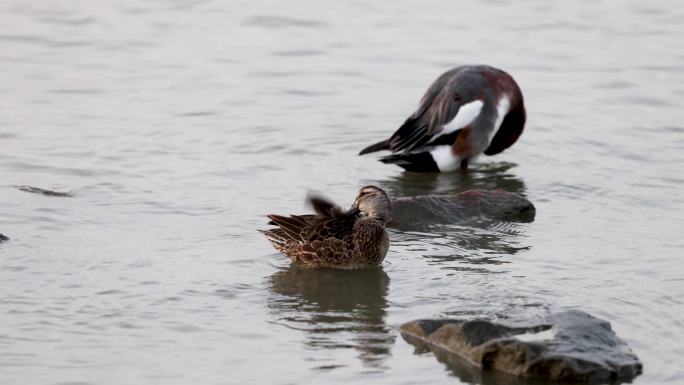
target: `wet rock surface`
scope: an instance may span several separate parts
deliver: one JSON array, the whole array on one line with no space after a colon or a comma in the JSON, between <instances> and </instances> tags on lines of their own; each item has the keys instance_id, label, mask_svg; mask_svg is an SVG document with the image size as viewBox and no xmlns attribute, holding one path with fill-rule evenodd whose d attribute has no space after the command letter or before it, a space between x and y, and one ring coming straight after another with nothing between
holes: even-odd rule
<instances>
[{"instance_id":1,"label":"wet rock surface","mask_svg":"<svg viewBox=\"0 0 684 385\"><path fill-rule=\"evenodd\" d=\"M570 311L554 314L543 320L533 322L522 320L506 320L506 324L483 320L463 320L453 319L412 321L401 326L401 333L405 340L416 347L417 352L432 351L439 360L444 363L463 381L485 384L546 384L550 382L615 383L630 381L642 372L642 364L627 345L613 333L610 323L579 311Z\"/></svg>"},{"instance_id":2,"label":"wet rock surface","mask_svg":"<svg viewBox=\"0 0 684 385\"><path fill-rule=\"evenodd\" d=\"M393 202L393 219L390 224L401 226L417 218L423 221L430 221L436 223L455 223L482 216L492 219L509 221L528 222L533 221L536 211L534 205L527 199L517 194L500 190L470 190L454 195L431 195L411 197L398 197Z\"/></svg>"}]
</instances>

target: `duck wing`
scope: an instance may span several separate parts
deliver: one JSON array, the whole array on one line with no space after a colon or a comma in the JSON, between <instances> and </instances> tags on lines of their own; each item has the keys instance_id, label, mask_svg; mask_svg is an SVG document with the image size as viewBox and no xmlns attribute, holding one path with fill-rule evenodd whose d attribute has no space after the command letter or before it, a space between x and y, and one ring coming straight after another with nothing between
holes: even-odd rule
<instances>
[{"instance_id":1,"label":"duck wing","mask_svg":"<svg viewBox=\"0 0 684 385\"><path fill-rule=\"evenodd\" d=\"M319 216L327 218L335 218L344 215L345 211L343 208L326 198L322 196L310 192L307 196L307 204L310 205Z\"/></svg>"},{"instance_id":2,"label":"duck wing","mask_svg":"<svg viewBox=\"0 0 684 385\"><path fill-rule=\"evenodd\" d=\"M329 238L322 240L318 240L300 246L297 256L297 260L299 263L313 267L319 266L334 266L343 265L349 262L353 256L352 252L353 246L344 240L333 238Z\"/></svg>"},{"instance_id":3,"label":"duck wing","mask_svg":"<svg viewBox=\"0 0 684 385\"><path fill-rule=\"evenodd\" d=\"M269 224L274 225L284 232L279 234L286 235L289 239L302 243L308 243L333 238L341 240L351 235L354 224L359 217L359 210L350 210L343 215L333 218L328 218L317 215L296 215L284 216L273 214L267 215L270 220Z\"/></svg>"},{"instance_id":4,"label":"duck wing","mask_svg":"<svg viewBox=\"0 0 684 385\"><path fill-rule=\"evenodd\" d=\"M360 214L358 209L354 209L346 210L323 197L315 194L310 193L307 198L308 203L313 207L318 216L309 217L310 225L305 230L305 239L309 242L331 238L342 239L351 234L355 221L359 218Z\"/></svg>"},{"instance_id":5,"label":"duck wing","mask_svg":"<svg viewBox=\"0 0 684 385\"><path fill-rule=\"evenodd\" d=\"M342 240L351 235L354 224L360 215L358 210L349 210L342 215L332 218L318 218L311 223L311 226L305 229L306 233L305 235L306 241L310 242L323 240L331 238Z\"/></svg>"},{"instance_id":6,"label":"duck wing","mask_svg":"<svg viewBox=\"0 0 684 385\"><path fill-rule=\"evenodd\" d=\"M314 216L305 216L295 215L285 216L273 214L266 215L270 220L269 224L276 226L283 231L278 233L282 237L287 237L288 239L302 243L306 240L304 236L305 232L305 229L309 227Z\"/></svg>"},{"instance_id":7,"label":"duck wing","mask_svg":"<svg viewBox=\"0 0 684 385\"><path fill-rule=\"evenodd\" d=\"M406 120L390 138L367 147L361 151L359 155L382 150L389 150L394 153L401 152L407 153L428 144L432 145L441 144L452 145L457 132L471 123L479 114L484 103L480 99L464 96L462 101L460 89L472 83L479 81L479 75L471 73L470 69L460 67L443 74L432 83L422 98L416 111L410 116ZM443 141L438 143L439 137L449 135Z\"/></svg>"},{"instance_id":8,"label":"duck wing","mask_svg":"<svg viewBox=\"0 0 684 385\"><path fill-rule=\"evenodd\" d=\"M307 199L309 204L314 208L316 215L296 215L284 216L272 214L267 216L271 221L269 224L275 225L282 229L289 238L300 243L310 243L316 241L324 240L329 238L344 239L352 233L353 225L360 216L360 213L358 209L345 210L327 199L319 196L310 194Z\"/></svg>"}]
</instances>

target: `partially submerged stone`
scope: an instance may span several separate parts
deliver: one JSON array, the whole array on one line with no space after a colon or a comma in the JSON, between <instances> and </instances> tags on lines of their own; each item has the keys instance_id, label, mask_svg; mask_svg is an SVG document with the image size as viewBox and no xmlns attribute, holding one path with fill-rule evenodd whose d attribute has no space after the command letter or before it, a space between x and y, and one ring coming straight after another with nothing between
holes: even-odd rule
<instances>
[{"instance_id":1,"label":"partially submerged stone","mask_svg":"<svg viewBox=\"0 0 684 385\"><path fill-rule=\"evenodd\" d=\"M9 238L1 233L0 234L0 242L8 241L9 239Z\"/></svg>"},{"instance_id":2,"label":"partially submerged stone","mask_svg":"<svg viewBox=\"0 0 684 385\"><path fill-rule=\"evenodd\" d=\"M491 219L524 222L532 222L536 212L534 205L527 199L517 194L501 190L469 190L459 194L449 195L431 195L411 197L398 197L393 202L393 218L392 223L400 225L418 218L422 221L430 221L436 223L458 223L469 219L483 216Z\"/></svg>"},{"instance_id":3,"label":"partially submerged stone","mask_svg":"<svg viewBox=\"0 0 684 385\"><path fill-rule=\"evenodd\" d=\"M62 192L51 190L30 186L23 185L21 186L15 186L20 190L26 192L45 195L47 196L64 197L69 197L73 196L73 192L69 191L70 192Z\"/></svg>"},{"instance_id":4,"label":"partially submerged stone","mask_svg":"<svg viewBox=\"0 0 684 385\"><path fill-rule=\"evenodd\" d=\"M642 372L642 365L626 344L616 336L608 322L579 311L569 311L552 315L546 320L528 326L516 327L485 320L420 320L407 323L401 326L401 333L405 340L417 347L418 351L432 351L440 361L444 362L461 378L470 382L486 383L527 384L531 380L543 380L591 383L625 381L630 381Z\"/></svg>"}]
</instances>

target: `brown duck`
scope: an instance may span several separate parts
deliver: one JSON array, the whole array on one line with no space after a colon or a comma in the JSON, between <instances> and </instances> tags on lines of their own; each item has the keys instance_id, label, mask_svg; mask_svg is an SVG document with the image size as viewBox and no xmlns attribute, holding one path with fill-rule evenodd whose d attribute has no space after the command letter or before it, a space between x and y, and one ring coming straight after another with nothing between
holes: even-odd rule
<instances>
[{"instance_id":1,"label":"brown duck","mask_svg":"<svg viewBox=\"0 0 684 385\"><path fill-rule=\"evenodd\" d=\"M317 214L283 216L271 214L267 216L276 228L261 231L277 250L288 256L291 261L308 268L323 268L356 269L378 266L384 259L389 247L389 240L384 224L390 219L391 209L391 202L386 192L375 186L366 186L360 190L351 208L346 210L323 198L309 195L308 200Z\"/></svg>"}]
</instances>

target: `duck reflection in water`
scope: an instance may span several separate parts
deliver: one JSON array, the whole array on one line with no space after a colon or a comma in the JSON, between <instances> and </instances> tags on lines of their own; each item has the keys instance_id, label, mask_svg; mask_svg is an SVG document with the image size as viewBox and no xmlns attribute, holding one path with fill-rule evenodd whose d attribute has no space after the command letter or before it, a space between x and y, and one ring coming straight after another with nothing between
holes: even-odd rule
<instances>
[{"instance_id":1,"label":"duck reflection in water","mask_svg":"<svg viewBox=\"0 0 684 385\"><path fill-rule=\"evenodd\" d=\"M270 288L273 294L269 300L269 308L273 313L277 321L291 328L304 331L306 335L305 345L317 350L356 349L363 365L369 367L381 367L383 360L389 356L391 347L395 340L395 336L385 322L388 305L386 298L389 286L389 277L381 267L353 271L329 269L305 269L293 264L286 268L273 274L270 278ZM341 360L320 365L319 369L332 368L345 365ZM318 360L323 355L317 355Z\"/></svg>"},{"instance_id":2,"label":"duck reflection in water","mask_svg":"<svg viewBox=\"0 0 684 385\"><path fill-rule=\"evenodd\" d=\"M458 171L446 173L424 173L402 172L383 180L366 180L361 183L375 184L383 188L392 197L434 194L455 194L473 189L481 189L490 190L499 189L525 196L526 188L524 182L513 171L518 164L510 162L491 162L478 164L466 171Z\"/></svg>"}]
</instances>

